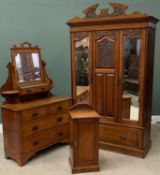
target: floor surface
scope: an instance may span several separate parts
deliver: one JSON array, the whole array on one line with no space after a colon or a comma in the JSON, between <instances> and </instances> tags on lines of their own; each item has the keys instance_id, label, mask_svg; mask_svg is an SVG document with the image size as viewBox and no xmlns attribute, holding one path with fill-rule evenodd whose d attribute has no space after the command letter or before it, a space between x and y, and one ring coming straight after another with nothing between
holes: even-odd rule
<instances>
[{"instance_id":1,"label":"floor surface","mask_svg":"<svg viewBox=\"0 0 160 175\"><path fill-rule=\"evenodd\" d=\"M160 124L153 124L152 129L152 147L145 159L138 158L117 153L106 151L100 150L99 160L100 162L100 172L90 173L81 173L81 175L160 175ZM6 160L4 157L2 133L0 136L0 175L71 175L71 171L68 160L69 156L69 145L62 145L54 146L48 150L44 151L44 152L37 155L28 162L25 166L21 167L18 166L15 161L11 160Z\"/></svg>"}]
</instances>

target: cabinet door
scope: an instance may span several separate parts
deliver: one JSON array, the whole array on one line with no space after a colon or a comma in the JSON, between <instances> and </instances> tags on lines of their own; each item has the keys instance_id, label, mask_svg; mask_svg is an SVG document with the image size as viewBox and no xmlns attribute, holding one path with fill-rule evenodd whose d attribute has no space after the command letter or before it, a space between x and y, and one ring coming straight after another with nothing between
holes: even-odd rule
<instances>
[{"instance_id":1,"label":"cabinet door","mask_svg":"<svg viewBox=\"0 0 160 175\"><path fill-rule=\"evenodd\" d=\"M76 139L75 154L76 164L82 165L91 164L95 164L96 166L98 159L98 124L98 120L96 119L85 119L81 120L77 120L76 123L76 136L75 141Z\"/></svg>"},{"instance_id":2,"label":"cabinet door","mask_svg":"<svg viewBox=\"0 0 160 175\"><path fill-rule=\"evenodd\" d=\"M136 122L139 122L140 111L141 105L140 101L142 101L142 96L141 94L142 90L144 66L143 61L144 61L143 57L145 50L143 42L142 44L143 30L139 29L134 29L132 30L125 30L121 32L121 38L122 46L120 66L121 67L120 72L119 79L120 77L120 91L119 96L120 94L120 100L119 109L122 122L128 123L131 121L136 124Z\"/></svg>"},{"instance_id":3,"label":"cabinet door","mask_svg":"<svg viewBox=\"0 0 160 175\"><path fill-rule=\"evenodd\" d=\"M117 116L117 77L118 69L117 71L118 57L118 51L119 32L113 31L98 31L94 33L94 63L94 79L93 84L94 92L93 97L94 95L93 101L94 99L94 105L98 113L102 115L105 115L108 119L115 120Z\"/></svg>"}]
</instances>

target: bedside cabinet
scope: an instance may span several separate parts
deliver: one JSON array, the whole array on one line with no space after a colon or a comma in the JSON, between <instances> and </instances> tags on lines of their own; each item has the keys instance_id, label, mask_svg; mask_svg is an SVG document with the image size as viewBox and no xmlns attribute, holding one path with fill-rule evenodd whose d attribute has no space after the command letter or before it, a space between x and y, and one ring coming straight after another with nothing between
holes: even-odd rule
<instances>
[{"instance_id":1,"label":"bedside cabinet","mask_svg":"<svg viewBox=\"0 0 160 175\"><path fill-rule=\"evenodd\" d=\"M69 139L69 115L68 111L72 103L71 98L65 97L54 96L41 100L36 100L31 102L27 102L22 104L7 104L2 106L2 116L3 126L4 140L5 158L11 158L15 159L20 166L26 163L28 159L35 155L38 151L43 149L51 145L58 143L68 143Z\"/></svg>"},{"instance_id":2,"label":"bedside cabinet","mask_svg":"<svg viewBox=\"0 0 160 175\"><path fill-rule=\"evenodd\" d=\"M70 118L71 116L70 125L70 164L72 169L72 173L88 172L95 171L99 171L98 159L99 139L98 135L99 136L98 132L99 128L99 116L89 105L85 104L80 104L73 106L70 111Z\"/></svg>"}]
</instances>

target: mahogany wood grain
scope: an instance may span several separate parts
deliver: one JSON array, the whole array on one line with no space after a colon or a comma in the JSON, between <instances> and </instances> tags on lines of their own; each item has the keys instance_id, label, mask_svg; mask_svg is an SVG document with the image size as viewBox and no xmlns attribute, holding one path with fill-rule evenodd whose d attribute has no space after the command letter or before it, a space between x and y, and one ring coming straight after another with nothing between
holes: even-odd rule
<instances>
[{"instance_id":1,"label":"mahogany wood grain","mask_svg":"<svg viewBox=\"0 0 160 175\"><path fill-rule=\"evenodd\" d=\"M104 105L105 103L104 111L104 115L112 117L115 117L115 103L116 105L115 101L116 97L115 96L115 75L113 74L106 74L105 77L105 94L104 98L105 100Z\"/></svg>"},{"instance_id":2,"label":"mahogany wood grain","mask_svg":"<svg viewBox=\"0 0 160 175\"><path fill-rule=\"evenodd\" d=\"M154 17L140 12L134 12L126 15L126 6L118 3L109 3L113 9L111 13L106 8L100 9L100 13L97 13L98 3L84 10L85 17L75 17L67 22L70 28L70 32L72 37L71 43L72 65L72 95L75 91L76 73L75 59L76 61L75 54L74 35L84 33L88 33L90 50L90 68L92 72L92 81L91 85L92 99L92 105L102 117L100 120L100 148L107 149L130 155L141 157L145 157L151 146L151 113L153 72L155 37L156 24L159 20ZM123 98L123 89L124 81L123 83L124 67L124 38L127 34L132 37L137 37L141 39L140 58L140 66L139 73L140 71L139 82L139 117L138 121L128 119L131 112L130 105L130 99ZM120 133L125 133L125 140L119 138Z\"/></svg>"},{"instance_id":3,"label":"mahogany wood grain","mask_svg":"<svg viewBox=\"0 0 160 175\"><path fill-rule=\"evenodd\" d=\"M37 100L23 104L7 104L2 106L2 118L4 138L5 158L11 158L17 161L20 166L24 165L27 161L39 151L51 145L62 142L63 143L69 142L69 116L68 112L70 107L72 103L71 98L65 97L54 97L43 100Z\"/></svg>"},{"instance_id":4,"label":"mahogany wood grain","mask_svg":"<svg viewBox=\"0 0 160 175\"><path fill-rule=\"evenodd\" d=\"M85 104L78 104L77 106L73 106L70 111L70 118L71 116L70 125L70 162L72 170L72 173L89 172L93 171L97 171L99 170L99 166L98 159L99 159L98 152L99 143L97 142L99 141L98 137L99 119L99 115L89 106Z\"/></svg>"},{"instance_id":5,"label":"mahogany wood grain","mask_svg":"<svg viewBox=\"0 0 160 175\"><path fill-rule=\"evenodd\" d=\"M95 81L95 96L96 100L95 103L95 107L97 111L99 114L103 114L103 107L104 101L103 103L104 95L104 75L105 74L100 73L96 74Z\"/></svg>"}]
</instances>

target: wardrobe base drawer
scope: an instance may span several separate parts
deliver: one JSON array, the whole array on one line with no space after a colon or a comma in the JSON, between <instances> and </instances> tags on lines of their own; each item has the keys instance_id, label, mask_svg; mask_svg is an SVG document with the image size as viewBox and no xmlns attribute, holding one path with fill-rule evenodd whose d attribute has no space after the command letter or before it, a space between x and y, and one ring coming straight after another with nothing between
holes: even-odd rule
<instances>
[{"instance_id":1,"label":"wardrobe base drawer","mask_svg":"<svg viewBox=\"0 0 160 175\"><path fill-rule=\"evenodd\" d=\"M139 131L138 131L134 129L125 128L115 127L114 125L114 127L106 125L100 125L100 139L101 141L105 141L107 142L120 144L136 147L140 146L138 145L139 137Z\"/></svg>"}]
</instances>

